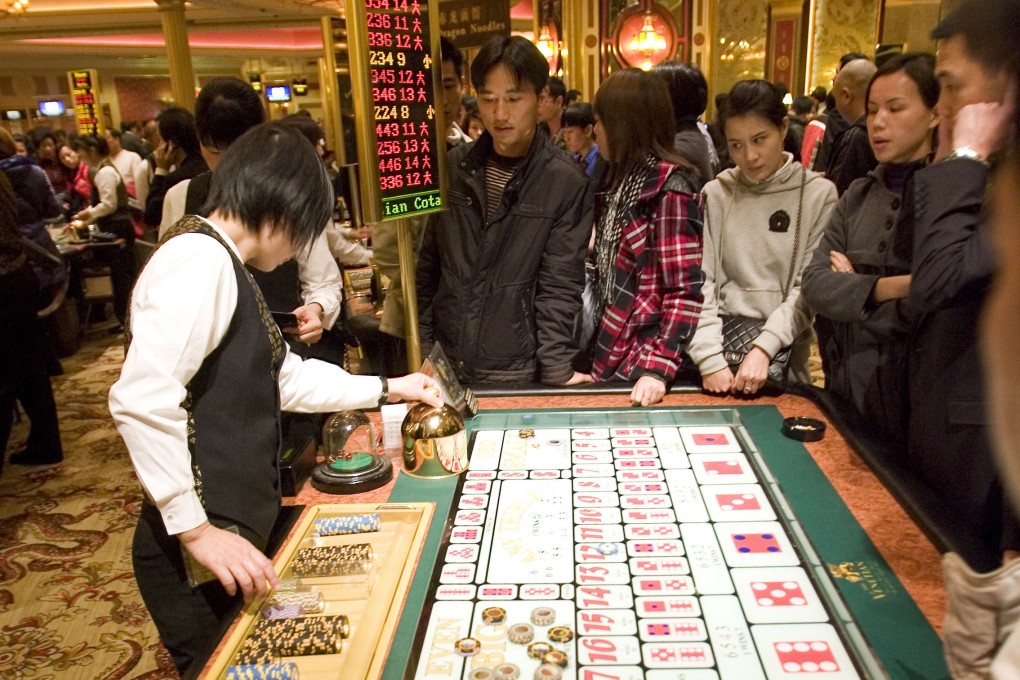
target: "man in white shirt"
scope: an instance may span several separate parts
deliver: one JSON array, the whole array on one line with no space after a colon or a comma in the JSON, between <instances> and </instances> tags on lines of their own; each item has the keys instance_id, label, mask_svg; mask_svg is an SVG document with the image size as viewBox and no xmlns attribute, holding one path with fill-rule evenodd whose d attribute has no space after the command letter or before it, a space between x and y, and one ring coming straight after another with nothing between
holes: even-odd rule
<instances>
[{"instance_id":1,"label":"man in white shirt","mask_svg":"<svg viewBox=\"0 0 1020 680\"><path fill-rule=\"evenodd\" d=\"M305 139L275 123L249 130L227 153L209 189L209 218L191 216L181 221L147 262L132 296L127 353L120 378L109 391L111 411L146 495L131 553L139 591L180 673L199 667L217 642L219 629L241 603L280 585L270 560L262 553L279 509L280 409L308 412L366 408L397 400L422 400L437 406L440 400L424 391L435 383L419 373L388 380L348 374L339 367L312 360L306 362L290 353L267 313L264 300L245 269L245 265L269 272L317 237L333 211L329 177ZM193 577L201 567L214 575L209 581Z\"/></svg>"}]
</instances>

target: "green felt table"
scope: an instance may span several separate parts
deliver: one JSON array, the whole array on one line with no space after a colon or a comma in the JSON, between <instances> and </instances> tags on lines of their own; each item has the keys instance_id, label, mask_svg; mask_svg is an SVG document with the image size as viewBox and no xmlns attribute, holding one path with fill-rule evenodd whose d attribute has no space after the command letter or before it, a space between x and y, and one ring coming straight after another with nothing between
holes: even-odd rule
<instances>
[{"instance_id":1,"label":"green felt table","mask_svg":"<svg viewBox=\"0 0 1020 680\"><path fill-rule=\"evenodd\" d=\"M775 406L727 406L721 410L702 407L650 410L616 409L498 410L484 411L467 423L469 431L481 429L510 429L522 427L639 426L723 423L735 411L790 506L798 524L828 569L837 573L832 580L849 609L851 638L858 629L871 647L890 678L935 680L950 677L944 661L941 640L802 443L787 438L781 434L783 415ZM424 480L400 474L389 498L390 502L435 501L436 511L387 661L383 678L393 680L404 677L412 652L416 632L423 621L423 608L458 479Z\"/></svg>"}]
</instances>

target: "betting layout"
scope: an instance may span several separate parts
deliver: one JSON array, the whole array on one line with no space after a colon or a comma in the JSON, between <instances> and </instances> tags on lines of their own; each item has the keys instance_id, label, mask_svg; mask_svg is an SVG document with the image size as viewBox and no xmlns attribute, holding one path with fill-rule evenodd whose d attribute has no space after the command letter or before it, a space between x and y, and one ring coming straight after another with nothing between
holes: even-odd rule
<instances>
[{"instance_id":1,"label":"betting layout","mask_svg":"<svg viewBox=\"0 0 1020 680\"><path fill-rule=\"evenodd\" d=\"M516 678L580 678L584 680L688 680L822 677L836 679L860 677L837 626L777 513L763 483L763 461L754 462L730 426L614 427L607 416L606 426L551 429L479 430L474 437L470 465L459 489L429 595L430 613L415 643L420 658L407 677L497 680Z\"/></svg>"}]
</instances>

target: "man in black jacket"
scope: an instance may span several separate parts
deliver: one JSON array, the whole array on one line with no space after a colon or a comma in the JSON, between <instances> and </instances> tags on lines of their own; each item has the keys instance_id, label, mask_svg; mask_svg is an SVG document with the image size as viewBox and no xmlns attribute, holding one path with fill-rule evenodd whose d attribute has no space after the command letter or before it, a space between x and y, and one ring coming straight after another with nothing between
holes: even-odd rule
<instances>
[{"instance_id":1,"label":"man in black jacket","mask_svg":"<svg viewBox=\"0 0 1020 680\"><path fill-rule=\"evenodd\" d=\"M964 526L974 527L989 553L1002 555L1020 549L1020 536L1015 518L1003 499L988 437L983 373L977 343L978 320L997 263L986 218L986 196L991 162L1005 141L1002 100L1006 94L1012 45L1002 55L989 47L992 43L966 33L968 24L983 6L971 1L942 21L932 35L941 40L935 70L942 86L939 108L941 120L937 162L914 174L916 217L910 301L923 313L915 332L910 368L911 419L909 431L909 459L929 486L946 502ZM965 556L976 569L987 570L996 567L1000 561Z\"/></svg>"},{"instance_id":2,"label":"man in black jacket","mask_svg":"<svg viewBox=\"0 0 1020 680\"><path fill-rule=\"evenodd\" d=\"M541 382L558 385L586 382L591 378L572 369L576 351L572 332L582 304L583 259L592 228L588 181L583 172L543 134L537 134L539 98L548 78L548 64L534 45L522 37L496 37L483 46L471 66L472 83L478 91L478 105L487 131L476 143L455 148L448 156L451 178L449 209L430 218L419 255L417 285L422 345L440 342L462 380L469 382Z\"/></svg>"}]
</instances>

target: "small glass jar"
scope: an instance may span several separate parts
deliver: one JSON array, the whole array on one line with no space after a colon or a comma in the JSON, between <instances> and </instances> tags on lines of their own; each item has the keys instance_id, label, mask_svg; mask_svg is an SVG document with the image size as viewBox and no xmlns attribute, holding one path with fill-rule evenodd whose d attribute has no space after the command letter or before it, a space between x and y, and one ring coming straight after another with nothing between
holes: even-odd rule
<instances>
[{"instance_id":1,"label":"small glass jar","mask_svg":"<svg viewBox=\"0 0 1020 680\"><path fill-rule=\"evenodd\" d=\"M352 410L339 412L329 417L323 428L323 438L325 461L314 469L312 475L312 485L319 491L334 494L348 494L365 492L383 485L392 480L392 464L388 458L379 454L375 425L364 412Z\"/></svg>"}]
</instances>

